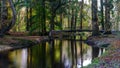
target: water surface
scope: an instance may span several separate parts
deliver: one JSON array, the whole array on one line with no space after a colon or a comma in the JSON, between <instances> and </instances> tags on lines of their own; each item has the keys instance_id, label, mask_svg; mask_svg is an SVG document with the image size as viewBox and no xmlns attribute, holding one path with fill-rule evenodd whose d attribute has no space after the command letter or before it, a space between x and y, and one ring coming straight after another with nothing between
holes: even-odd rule
<instances>
[{"instance_id":1,"label":"water surface","mask_svg":"<svg viewBox=\"0 0 120 68\"><path fill-rule=\"evenodd\" d=\"M103 49L95 48L94 48L90 46L89 46L82 41L66 40L52 40L54 41L44 42L38 45L33 46L29 48L20 49L8 52L6 52L0 53L0 68L81 68L82 66L86 66L91 63L92 59L101 55L103 51Z\"/></svg>"}]
</instances>

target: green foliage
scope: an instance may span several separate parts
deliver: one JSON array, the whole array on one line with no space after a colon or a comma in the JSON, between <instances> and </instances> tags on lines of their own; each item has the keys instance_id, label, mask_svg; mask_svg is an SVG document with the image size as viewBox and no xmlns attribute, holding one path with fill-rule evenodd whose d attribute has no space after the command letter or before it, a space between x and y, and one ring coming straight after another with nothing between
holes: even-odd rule
<instances>
[{"instance_id":1,"label":"green foliage","mask_svg":"<svg viewBox=\"0 0 120 68\"><path fill-rule=\"evenodd\" d=\"M70 0L72 1L66 0L44 0L46 1L42 0L14 0L14 4L16 7L16 8L18 15L16 26L17 28L18 26L23 28L23 26L21 26L19 25L20 21L19 18L20 14L19 14L21 9L24 7L26 8L24 9L28 9L28 12L24 11L26 12L24 23L24 27L28 26L28 25L25 24L28 23L29 23L29 30L30 32L31 33L35 31L41 32L45 30L46 32L46 30L49 31L50 29L51 19L53 19L52 14L53 12L55 15L54 20L55 30L61 30L66 28L62 27L66 24L67 26L65 27L71 27L72 25L70 23L72 19L72 15L73 15L78 18L76 18L76 23L77 21L76 25L73 26L75 27L79 27L80 25L80 21L82 20L83 22L82 26L86 28L87 26L87 30L89 28L88 25L91 20L91 16L89 11L91 11L91 4L84 3L83 6L83 11L81 7L81 1L75 0ZM113 4L113 1L114 1L118 2L119 0L110 0L111 11L114 16ZM98 12L99 22L102 22L100 21L101 19L101 14L102 13ZM62 15L62 21L60 20L55 21L57 20L55 19L59 19L61 18L56 16L60 16L62 13L63 17ZM82 19L81 18L80 13L81 13L81 9L82 11ZM72 14L72 10L74 10L74 11ZM28 13L28 17L27 19L27 15ZM104 5L106 5L105 2ZM31 12L30 10L31 8ZM69 22L68 20L69 18ZM45 29L44 28L45 26Z\"/></svg>"},{"instance_id":2,"label":"green foliage","mask_svg":"<svg viewBox=\"0 0 120 68\"><path fill-rule=\"evenodd\" d=\"M65 0L54 0L56 1L49 0L51 1L47 0L36 0L38 1L34 0L14 0L14 5L16 6L17 14L18 12L17 16L18 14L17 22L15 28L19 27L23 27L24 26L24 27L28 26L28 25L24 24L23 26L20 25L19 25L21 21L20 19L20 15L22 15L18 13L20 13L22 8L25 8L25 10L28 9L28 12L24 11L26 12L24 23L29 23L29 27L30 34L31 33L35 31L40 32L42 32L44 29L45 26L45 29L49 31L50 29L50 24L51 24L50 22L52 18L52 14L50 13L55 13L54 24L52 25L55 25L55 30L59 30L63 29L64 22L65 23L69 23L65 20L67 20L67 18L71 18L72 16L72 15L71 11L74 10L75 10L74 12L74 16L78 17L77 18L77 23L79 23L80 19L79 21L79 16L78 16L80 11L80 7L81 7L79 3L78 4L78 0L71 0L73 1ZM87 16L88 11L87 13L85 9L82 15L83 15L83 20L87 22L88 20L88 18L90 18L88 14ZM56 17L57 16L61 16L59 15L63 14L62 21L60 20L55 21L55 20L60 18ZM85 6L89 8L90 7L86 4ZM28 19L27 17L28 14ZM52 7L52 11L51 9Z\"/></svg>"}]
</instances>

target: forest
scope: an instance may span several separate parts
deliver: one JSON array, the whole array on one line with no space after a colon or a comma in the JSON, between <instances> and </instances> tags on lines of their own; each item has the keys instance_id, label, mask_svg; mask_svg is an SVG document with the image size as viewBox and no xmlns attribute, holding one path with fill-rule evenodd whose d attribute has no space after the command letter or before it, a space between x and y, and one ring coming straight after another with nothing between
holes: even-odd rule
<instances>
[{"instance_id":1,"label":"forest","mask_svg":"<svg viewBox=\"0 0 120 68\"><path fill-rule=\"evenodd\" d=\"M112 28L117 31L119 26L116 24L119 24L119 1L115 0L109 0L104 2L103 0L91 0L93 1L87 0L83 1L75 0L63 0L54 1L50 0L51 1L43 0L44 1L40 0L36 1L37 0L5 0L3 1L1 0L1 27L0 34L3 35L7 32L27 32L30 34L34 33L38 35L48 35L49 32L57 30L77 30L81 32L83 30L87 31L91 30L93 31L93 35L95 35L98 33L100 33L96 31L102 30L105 32L109 32L113 29ZM113 25L115 26L110 26Z\"/></svg>"},{"instance_id":2,"label":"forest","mask_svg":"<svg viewBox=\"0 0 120 68\"><path fill-rule=\"evenodd\" d=\"M12 68L10 67L19 68L85 68L107 68L111 67L115 68L119 68L119 64L120 60L119 56L115 56L120 52L115 50L120 48L119 42L120 36L119 32L120 30L120 0L0 0L0 55L2 58L0 57L0 68ZM85 56L89 51L90 49L91 53L89 55L91 54L92 56L89 64L87 64L88 62L84 59L86 58L87 59L91 56L85 57ZM18 60L23 58L18 57L19 55L23 57L24 56L26 56L27 60L23 62L26 63L22 65L22 61ZM16 61L11 60L16 56ZM6 62L7 66L4 66L4 62ZM17 63L21 62L21 66ZM7 56L4 59L3 56ZM117 57L114 60L113 57ZM16 53L18 55L15 55L15 51ZM99 57L100 53L102 55ZM11 62L12 64L11 64L7 62ZM15 63L17 64L15 66L14 63ZM23 53L21 52L26 51Z\"/></svg>"}]
</instances>

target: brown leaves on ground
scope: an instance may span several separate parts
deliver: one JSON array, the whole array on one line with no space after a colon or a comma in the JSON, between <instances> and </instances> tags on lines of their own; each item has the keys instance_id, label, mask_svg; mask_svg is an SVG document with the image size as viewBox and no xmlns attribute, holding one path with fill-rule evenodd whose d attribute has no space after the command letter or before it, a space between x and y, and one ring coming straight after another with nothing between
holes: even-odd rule
<instances>
[{"instance_id":1,"label":"brown leaves on ground","mask_svg":"<svg viewBox=\"0 0 120 68\"><path fill-rule=\"evenodd\" d=\"M12 36L20 36L21 37L22 36L26 36L30 34L27 32L8 32L5 34Z\"/></svg>"},{"instance_id":2,"label":"brown leaves on ground","mask_svg":"<svg viewBox=\"0 0 120 68\"><path fill-rule=\"evenodd\" d=\"M37 41L35 42L40 42L40 41L45 39L47 37L41 36L24 36L22 37L15 37L13 38L20 39L29 40L34 42Z\"/></svg>"},{"instance_id":3,"label":"brown leaves on ground","mask_svg":"<svg viewBox=\"0 0 120 68\"><path fill-rule=\"evenodd\" d=\"M20 36L22 37L18 36L20 37L14 37L16 36L13 37L11 36L7 36L3 38L0 38L0 44L9 45L9 44L18 43L20 39L23 40L27 40L35 42L39 42L44 39L45 39L45 37L37 36Z\"/></svg>"},{"instance_id":4,"label":"brown leaves on ground","mask_svg":"<svg viewBox=\"0 0 120 68\"><path fill-rule=\"evenodd\" d=\"M0 38L0 52L5 51L17 49L26 47L35 45L41 42L41 40L44 40L45 38L46 37L36 36L18 36L20 37L12 36L4 36L6 37Z\"/></svg>"},{"instance_id":5,"label":"brown leaves on ground","mask_svg":"<svg viewBox=\"0 0 120 68\"><path fill-rule=\"evenodd\" d=\"M113 37L109 36L109 37L92 37L91 36L92 40L97 41L103 41L108 42L108 40L110 44L111 45L106 48L106 52L100 57L98 57L98 62L96 63L93 62L93 64L88 66L87 68L120 68L120 41L119 37L115 36L111 36Z\"/></svg>"},{"instance_id":6,"label":"brown leaves on ground","mask_svg":"<svg viewBox=\"0 0 120 68\"><path fill-rule=\"evenodd\" d=\"M18 41L13 39L12 37L3 37L5 38L0 38L0 46L1 44L4 45L8 45L13 43L17 43Z\"/></svg>"},{"instance_id":7,"label":"brown leaves on ground","mask_svg":"<svg viewBox=\"0 0 120 68\"><path fill-rule=\"evenodd\" d=\"M111 46L107 48L106 54L98 58L99 60L99 64L92 67L98 66L95 68L102 68L100 67L105 68L120 68L120 63L119 65L120 61L120 40L114 40L111 44Z\"/></svg>"}]
</instances>

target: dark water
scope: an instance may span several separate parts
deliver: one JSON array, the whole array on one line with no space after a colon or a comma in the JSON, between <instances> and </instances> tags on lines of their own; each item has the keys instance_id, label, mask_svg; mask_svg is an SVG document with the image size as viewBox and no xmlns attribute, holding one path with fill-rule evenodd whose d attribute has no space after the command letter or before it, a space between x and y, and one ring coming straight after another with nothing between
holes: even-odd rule
<instances>
[{"instance_id":1,"label":"dark water","mask_svg":"<svg viewBox=\"0 0 120 68\"><path fill-rule=\"evenodd\" d=\"M81 41L75 41L71 40L73 41L67 40L53 40L55 41L48 42L44 42L38 45L33 46L29 48L21 49L8 52L6 52L0 53L0 68L82 68L80 67L85 66L91 63L92 59L101 55L103 51L103 49L95 48L89 46L83 42Z\"/></svg>"}]
</instances>

